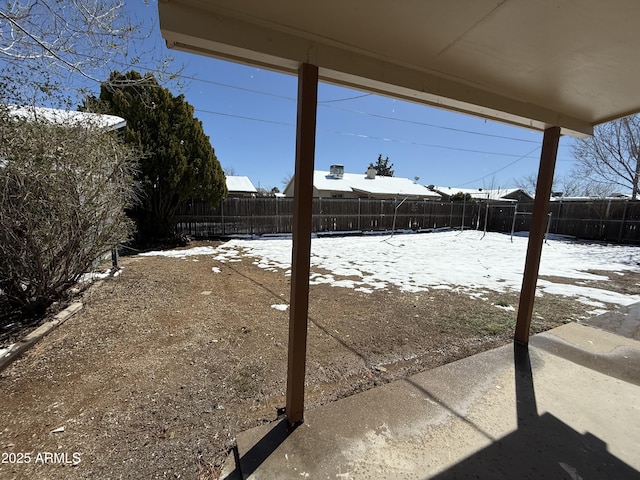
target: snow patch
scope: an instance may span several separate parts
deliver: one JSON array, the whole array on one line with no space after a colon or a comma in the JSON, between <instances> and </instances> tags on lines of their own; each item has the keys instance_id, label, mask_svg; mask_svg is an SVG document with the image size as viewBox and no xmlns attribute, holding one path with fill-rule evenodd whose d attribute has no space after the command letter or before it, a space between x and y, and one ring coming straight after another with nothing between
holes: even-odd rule
<instances>
[{"instance_id":1,"label":"snow patch","mask_svg":"<svg viewBox=\"0 0 640 480\"><path fill-rule=\"evenodd\" d=\"M80 282L85 283L94 282L92 281L108 278L111 272L110 269L103 272L94 272L86 273L80 276L79 281Z\"/></svg>"},{"instance_id":2,"label":"snow patch","mask_svg":"<svg viewBox=\"0 0 640 480\"><path fill-rule=\"evenodd\" d=\"M373 293L373 290L369 288L362 287L358 287L354 290L364 293L369 294Z\"/></svg>"},{"instance_id":3,"label":"snow patch","mask_svg":"<svg viewBox=\"0 0 640 480\"><path fill-rule=\"evenodd\" d=\"M369 293L382 289L394 287L406 292L418 292L433 289L445 289L467 293L471 298L483 299L486 291L499 292L520 291L528 241L527 234L515 235L512 243L509 235L491 232L470 231L446 231L383 239L378 235L339 237L316 237L312 238L310 284L327 284ZM617 275L640 270L640 248L627 245L610 245L578 242L562 237L551 237L543 246L539 275L550 278L559 277L574 280L597 280L606 284L608 276L588 273L592 271L609 272ZM237 237L217 247L202 247L164 252L150 252L141 255L161 255L179 257L194 255L209 255L221 262L237 262L248 256L262 268L284 271L286 276L291 276L291 258L292 242L290 238L264 238L260 240ZM626 305L640 301L640 295L624 295L602 288L540 280L536 296L547 294L568 296L598 307L605 304Z\"/></svg>"},{"instance_id":4,"label":"snow patch","mask_svg":"<svg viewBox=\"0 0 640 480\"><path fill-rule=\"evenodd\" d=\"M216 250L215 247L207 246L205 247L195 247L188 249L175 250L153 251L140 253L139 256L161 256L175 258L184 258L192 256L209 255L214 254Z\"/></svg>"},{"instance_id":5,"label":"snow patch","mask_svg":"<svg viewBox=\"0 0 640 480\"><path fill-rule=\"evenodd\" d=\"M515 307L514 307L510 305L505 305L493 304L495 307L506 311L515 311Z\"/></svg>"},{"instance_id":6,"label":"snow patch","mask_svg":"<svg viewBox=\"0 0 640 480\"><path fill-rule=\"evenodd\" d=\"M15 344L11 344L6 347L0 348L0 358L2 358L7 355L12 348Z\"/></svg>"}]
</instances>

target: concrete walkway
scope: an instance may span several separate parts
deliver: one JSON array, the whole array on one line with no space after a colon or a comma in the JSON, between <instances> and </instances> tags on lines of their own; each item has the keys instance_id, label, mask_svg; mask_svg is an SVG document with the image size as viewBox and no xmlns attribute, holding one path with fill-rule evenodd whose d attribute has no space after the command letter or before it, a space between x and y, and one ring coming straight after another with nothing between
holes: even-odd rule
<instances>
[{"instance_id":1,"label":"concrete walkway","mask_svg":"<svg viewBox=\"0 0 640 480\"><path fill-rule=\"evenodd\" d=\"M480 354L352 396L306 413L304 424L288 433L284 420L244 432L237 438L242 477L232 455L228 460L221 478L232 479L425 479L484 478L499 479L640 479L640 341L596 327L572 323L532 337L528 349L510 345ZM618 325L631 337L638 331L629 313ZM640 313L638 305L629 311Z\"/></svg>"},{"instance_id":2,"label":"concrete walkway","mask_svg":"<svg viewBox=\"0 0 640 480\"><path fill-rule=\"evenodd\" d=\"M640 303L636 303L600 315L589 319L582 323L593 326L630 338L640 341Z\"/></svg>"}]
</instances>

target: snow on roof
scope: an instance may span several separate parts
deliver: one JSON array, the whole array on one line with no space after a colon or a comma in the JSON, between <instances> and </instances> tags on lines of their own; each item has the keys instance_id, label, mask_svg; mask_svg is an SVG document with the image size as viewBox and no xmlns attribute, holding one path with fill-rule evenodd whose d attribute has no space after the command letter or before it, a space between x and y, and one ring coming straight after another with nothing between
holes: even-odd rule
<instances>
[{"instance_id":1,"label":"snow on roof","mask_svg":"<svg viewBox=\"0 0 640 480\"><path fill-rule=\"evenodd\" d=\"M231 193L236 192L240 192L257 193L257 189L255 187L247 176L232 176L226 175L226 182L227 190Z\"/></svg>"},{"instance_id":2,"label":"snow on roof","mask_svg":"<svg viewBox=\"0 0 640 480\"><path fill-rule=\"evenodd\" d=\"M621 194L615 194L617 195L606 196L608 197L596 196L573 196L569 197L561 196L552 196L549 201L556 202L569 202L600 201L623 201L632 200L631 195Z\"/></svg>"},{"instance_id":3,"label":"snow on roof","mask_svg":"<svg viewBox=\"0 0 640 480\"><path fill-rule=\"evenodd\" d=\"M42 120L52 123L63 125L67 124L76 126L80 125L89 126L93 126L110 130L115 130L126 126L126 120L118 116L56 109L42 107L7 105L9 113L13 116L31 121Z\"/></svg>"},{"instance_id":4,"label":"snow on roof","mask_svg":"<svg viewBox=\"0 0 640 480\"><path fill-rule=\"evenodd\" d=\"M437 198L441 197L438 193L431 191L422 185L416 183L408 178L380 176L376 174L375 178L367 178L366 174L360 174L344 173L341 179L333 176L327 171L314 170L314 187L319 190L341 192L360 192L375 195L406 196L415 196Z\"/></svg>"},{"instance_id":5,"label":"snow on roof","mask_svg":"<svg viewBox=\"0 0 640 480\"><path fill-rule=\"evenodd\" d=\"M464 194L468 194L473 198L477 199L500 200L504 200L504 197L522 190L518 188L496 189L470 189L434 186L433 189L447 196L452 196L460 192Z\"/></svg>"}]
</instances>

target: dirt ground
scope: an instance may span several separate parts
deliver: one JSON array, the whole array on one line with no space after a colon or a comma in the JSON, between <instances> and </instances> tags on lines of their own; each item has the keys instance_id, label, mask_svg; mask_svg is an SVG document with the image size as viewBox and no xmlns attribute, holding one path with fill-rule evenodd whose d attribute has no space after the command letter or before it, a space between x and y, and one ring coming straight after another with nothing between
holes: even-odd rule
<instances>
[{"instance_id":1,"label":"dirt ground","mask_svg":"<svg viewBox=\"0 0 640 480\"><path fill-rule=\"evenodd\" d=\"M161 478L215 478L237 432L276 419L276 409L285 404L288 312L271 307L289 303L289 276L256 267L250 257L236 263L221 263L206 255L184 259L133 256L122 259L122 274L99 283L84 294L85 307L0 374L0 431L0 479ZM345 288L317 285L311 287L307 368L307 409L509 342L512 335L516 312L497 307L517 307L517 293L485 292L481 299L446 289L411 294L390 290L368 294ZM583 317L589 308L569 298L547 295L536 300L533 329L538 332ZM622 292L637 291L640 273L615 274L606 287Z\"/></svg>"}]
</instances>

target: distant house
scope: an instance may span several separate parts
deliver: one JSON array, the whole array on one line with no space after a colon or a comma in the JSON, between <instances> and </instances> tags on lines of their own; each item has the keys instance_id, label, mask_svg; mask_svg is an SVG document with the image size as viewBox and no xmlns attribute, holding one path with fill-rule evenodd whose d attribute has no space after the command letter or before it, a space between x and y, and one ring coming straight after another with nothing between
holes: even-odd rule
<instances>
[{"instance_id":1,"label":"distant house","mask_svg":"<svg viewBox=\"0 0 640 480\"><path fill-rule=\"evenodd\" d=\"M440 195L407 178L382 176L376 175L375 169L370 168L366 174L344 173L343 165L332 165L329 171L314 170L313 196L321 198L363 198L392 199L396 198L427 199L440 200ZM293 177L284 190L285 197L293 197L294 187Z\"/></svg>"},{"instance_id":2,"label":"distant house","mask_svg":"<svg viewBox=\"0 0 640 480\"><path fill-rule=\"evenodd\" d=\"M444 200L448 200L455 195L459 193L468 194L472 198L476 200L485 200L511 202L529 202L534 200L526 191L518 188L504 189L470 189L434 186L429 186L430 189L440 194Z\"/></svg>"},{"instance_id":3,"label":"distant house","mask_svg":"<svg viewBox=\"0 0 640 480\"><path fill-rule=\"evenodd\" d=\"M257 190L248 177L244 176L232 176L226 175L226 184L228 192L228 197L255 197L257 193Z\"/></svg>"}]
</instances>

